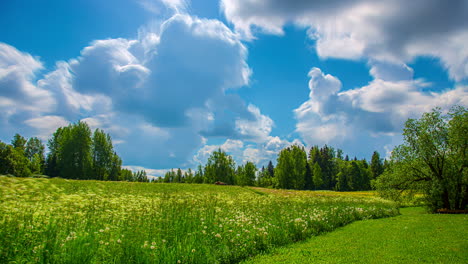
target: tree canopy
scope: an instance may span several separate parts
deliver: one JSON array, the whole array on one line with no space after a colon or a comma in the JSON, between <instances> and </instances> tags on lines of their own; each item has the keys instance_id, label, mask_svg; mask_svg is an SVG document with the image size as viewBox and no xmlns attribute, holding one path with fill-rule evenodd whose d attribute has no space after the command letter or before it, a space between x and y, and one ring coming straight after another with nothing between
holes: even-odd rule
<instances>
[{"instance_id":1,"label":"tree canopy","mask_svg":"<svg viewBox=\"0 0 468 264\"><path fill-rule=\"evenodd\" d=\"M437 108L430 112L424 113L420 119L410 119L406 122L403 134L404 142L393 150L389 167L377 182L376 186L383 195L395 199L418 192L423 193L428 207L433 211L443 208L448 209L467 209L468 195L468 172L466 168L468 164L468 112L466 108L459 106L455 106L445 115Z\"/></svg>"}]
</instances>

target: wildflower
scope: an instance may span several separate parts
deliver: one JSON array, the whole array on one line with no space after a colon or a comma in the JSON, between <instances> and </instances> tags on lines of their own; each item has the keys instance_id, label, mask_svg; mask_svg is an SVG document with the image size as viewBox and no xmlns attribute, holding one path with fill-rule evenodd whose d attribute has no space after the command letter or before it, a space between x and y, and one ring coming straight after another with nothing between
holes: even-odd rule
<instances>
[{"instance_id":1,"label":"wildflower","mask_svg":"<svg viewBox=\"0 0 468 264\"><path fill-rule=\"evenodd\" d=\"M156 247L152 245L152 246L150 247L153 251Z\"/></svg>"},{"instance_id":2,"label":"wildflower","mask_svg":"<svg viewBox=\"0 0 468 264\"><path fill-rule=\"evenodd\" d=\"M116 242L120 244L121 242L121 240L119 238Z\"/></svg>"},{"instance_id":3,"label":"wildflower","mask_svg":"<svg viewBox=\"0 0 468 264\"><path fill-rule=\"evenodd\" d=\"M164 243L168 242L164 239L161 241Z\"/></svg>"},{"instance_id":4,"label":"wildflower","mask_svg":"<svg viewBox=\"0 0 468 264\"><path fill-rule=\"evenodd\" d=\"M191 252L194 253L197 251L194 249L192 249Z\"/></svg>"},{"instance_id":5,"label":"wildflower","mask_svg":"<svg viewBox=\"0 0 468 264\"><path fill-rule=\"evenodd\" d=\"M100 245L104 244L104 241L100 240L102 241L99 241L99 244L102 244Z\"/></svg>"},{"instance_id":6,"label":"wildflower","mask_svg":"<svg viewBox=\"0 0 468 264\"><path fill-rule=\"evenodd\" d=\"M220 238L221 238L221 236L218 232L215 236L215 237Z\"/></svg>"}]
</instances>

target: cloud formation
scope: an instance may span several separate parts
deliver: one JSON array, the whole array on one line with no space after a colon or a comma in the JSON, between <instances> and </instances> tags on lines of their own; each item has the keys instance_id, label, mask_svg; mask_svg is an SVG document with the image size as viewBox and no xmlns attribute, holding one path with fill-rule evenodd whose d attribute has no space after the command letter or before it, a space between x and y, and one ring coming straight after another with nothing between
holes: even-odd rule
<instances>
[{"instance_id":1,"label":"cloud formation","mask_svg":"<svg viewBox=\"0 0 468 264\"><path fill-rule=\"evenodd\" d=\"M409 118L419 118L422 113L430 111L435 107L440 107L444 110L448 110L452 105L459 105L468 106L468 86L458 86L454 89L440 92L428 92L424 90L429 84L421 80L408 79L408 75L412 73L412 69L405 65L401 65L401 69L397 69L395 65L388 67L380 65L374 65L372 69L374 80L365 86L347 90L343 88L338 78L324 73L319 68L312 68L309 74L310 79L309 86L310 92L309 99L294 111L297 121L296 130L308 145L320 144L329 144L350 149L369 148L385 145L395 141L392 137L399 134L404 123ZM367 146L358 146L362 142L368 142Z\"/></svg>"},{"instance_id":2,"label":"cloud formation","mask_svg":"<svg viewBox=\"0 0 468 264\"><path fill-rule=\"evenodd\" d=\"M234 91L248 84L251 71L247 64L247 50L236 34L218 20L201 19L184 14L176 14L159 24L152 23L141 28L137 39L114 39L96 40L82 50L79 57L57 63L55 69L41 76L38 71L42 69L42 64L30 55L5 44L0 45L0 78L2 90L0 106L12 113L1 117L3 123L14 120L22 124L4 126L2 135L20 132L26 135L39 135L45 139L58 127L79 120L87 122L92 129L101 128L112 135L118 151L127 165L138 165L150 168L191 167L194 153L211 137L220 137L259 142L266 141L274 122L253 105L246 104ZM21 114L29 107L34 114L24 114L20 118L13 106L24 105ZM19 129L19 125L29 129Z\"/></svg>"},{"instance_id":3,"label":"cloud formation","mask_svg":"<svg viewBox=\"0 0 468 264\"><path fill-rule=\"evenodd\" d=\"M228 21L232 22L238 32L248 39L254 38L256 31L260 30L267 33L281 35L285 24L292 23L308 29L308 36L316 41L315 49L321 58L358 59L362 58L399 63L409 62L418 56L433 56L439 58L448 70L451 77L457 81L468 78L468 48L465 44L468 40L468 21L466 17L468 10L468 2L463 0L446 1L440 0L431 1L419 0L412 1L394 0L375 1L365 0L337 1L310 1L306 0L296 1L268 0L262 1L240 0L222 0L222 9Z\"/></svg>"}]
</instances>

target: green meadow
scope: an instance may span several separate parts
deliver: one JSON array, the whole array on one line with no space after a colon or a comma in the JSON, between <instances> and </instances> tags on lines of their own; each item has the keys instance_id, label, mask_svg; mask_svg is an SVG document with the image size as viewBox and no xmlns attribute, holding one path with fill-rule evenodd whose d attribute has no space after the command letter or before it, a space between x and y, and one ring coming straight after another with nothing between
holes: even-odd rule
<instances>
[{"instance_id":1,"label":"green meadow","mask_svg":"<svg viewBox=\"0 0 468 264\"><path fill-rule=\"evenodd\" d=\"M0 263L236 263L256 255L271 252L276 248L304 240L346 225L357 220L372 219L396 216L399 212L395 204L364 192L351 195L331 192L296 191L194 184L160 184L129 182L115 182L66 180L58 178L21 178L0 176Z\"/></svg>"},{"instance_id":2,"label":"green meadow","mask_svg":"<svg viewBox=\"0 0 468 264\"><path fill-rule=\"evenodd\" d=\"M468 263L468 215L429 214L421 207L400 208L401 215L391 218L367 220L356 222L321 236L314 237L302 242L275 250L268 255L258 256L249 260L244 264L283 263Z\"/></svg>"}]
</instances>

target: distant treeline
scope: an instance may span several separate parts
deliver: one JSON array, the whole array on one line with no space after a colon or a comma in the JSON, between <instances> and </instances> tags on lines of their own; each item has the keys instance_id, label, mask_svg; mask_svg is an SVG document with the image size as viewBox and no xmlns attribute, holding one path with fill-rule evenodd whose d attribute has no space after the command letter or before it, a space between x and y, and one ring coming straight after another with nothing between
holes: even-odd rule
<instances>
[{"instance_id":1,"label":"distant treeline","mask_svg":"<svg viewBox=\"0 0 468 264\"><path fill-rule=\"evenodd\" d=\"M164 177L157 178L152 182L177 183L214 183L245 186L255 186L287 189L310 190L331 190L344 191L367 190L371 189L371 181L377 178L384 170L385 165L378 152L374 152L370 164L365 160L349 159L347 155L343 158L343 151L326 145L321 148L314 146L307 153L304 147L293 145L280 151L278 156L276 169L271 161L259 170L251 161L237 167L232 157L220 149L212 153L205 166L199 165L195 171L189 169L184 172L180 169L168 171ZM79 122L65 127L58 128L49 140L47 144L49 151L45 156L45 147L41 140L35 137L26 139L17 133L9 145L0 141L0 174L7 174L23 177L42 175L72 179L91 179L109 181L130 181L149 182L146 172L142 171L135 172L122 168L122 161L115 151L110 135L97 128L93 134L86 122Z\"/></svg>"},{"instance_id":2,"label":"distant treeline","mask_svg":"<svg viewBox=\"0 0 468 264\"><path fill-rule=\"evenodd\" d=\"M97 129L92 133L88 125L84 122L80 122L64 127L58 128L49 140L47 144L49 151L46 158L45 153L45 147L41 140L35 137L26 139L17 133L9 145L0 141L0 174L11 175L22 177L27 177L35 175L46 175L52 177L58 177L70 179L87 179L121 181L136 181L149 182L145 171L139 171L135 173L127 169L122 168L122 160L114 150L112 141L110 135L103 132L103 130Z\"/></svg>"},{"instance_id":3,"label":"distant treeline","mask_svg":"<svg viewBox=\"0 0 468 264\"><path fill-rule=\"evenodd\" d=\"M370 165L365 159L359 160L355 158L350 160L348 156L343 157L343 150L335 149L326 145L321 148L314 146L308 152L302 147L294 145L280 151L278 156L276 169L271 161L264 167L258 170L252 162L248 162L243 165L237 167L232 157L220 149L212 153L205 167L200 164L195 172L190 169L184 172L180 169L168 171L165 175L153 182L176 183L212 183L216 182L235 185L242 185L303 190L329 190L346 191L367 190L371 189L371 182L383 173L385 165L378 152L373 153Z\"/></svg>"}]
</instances>

